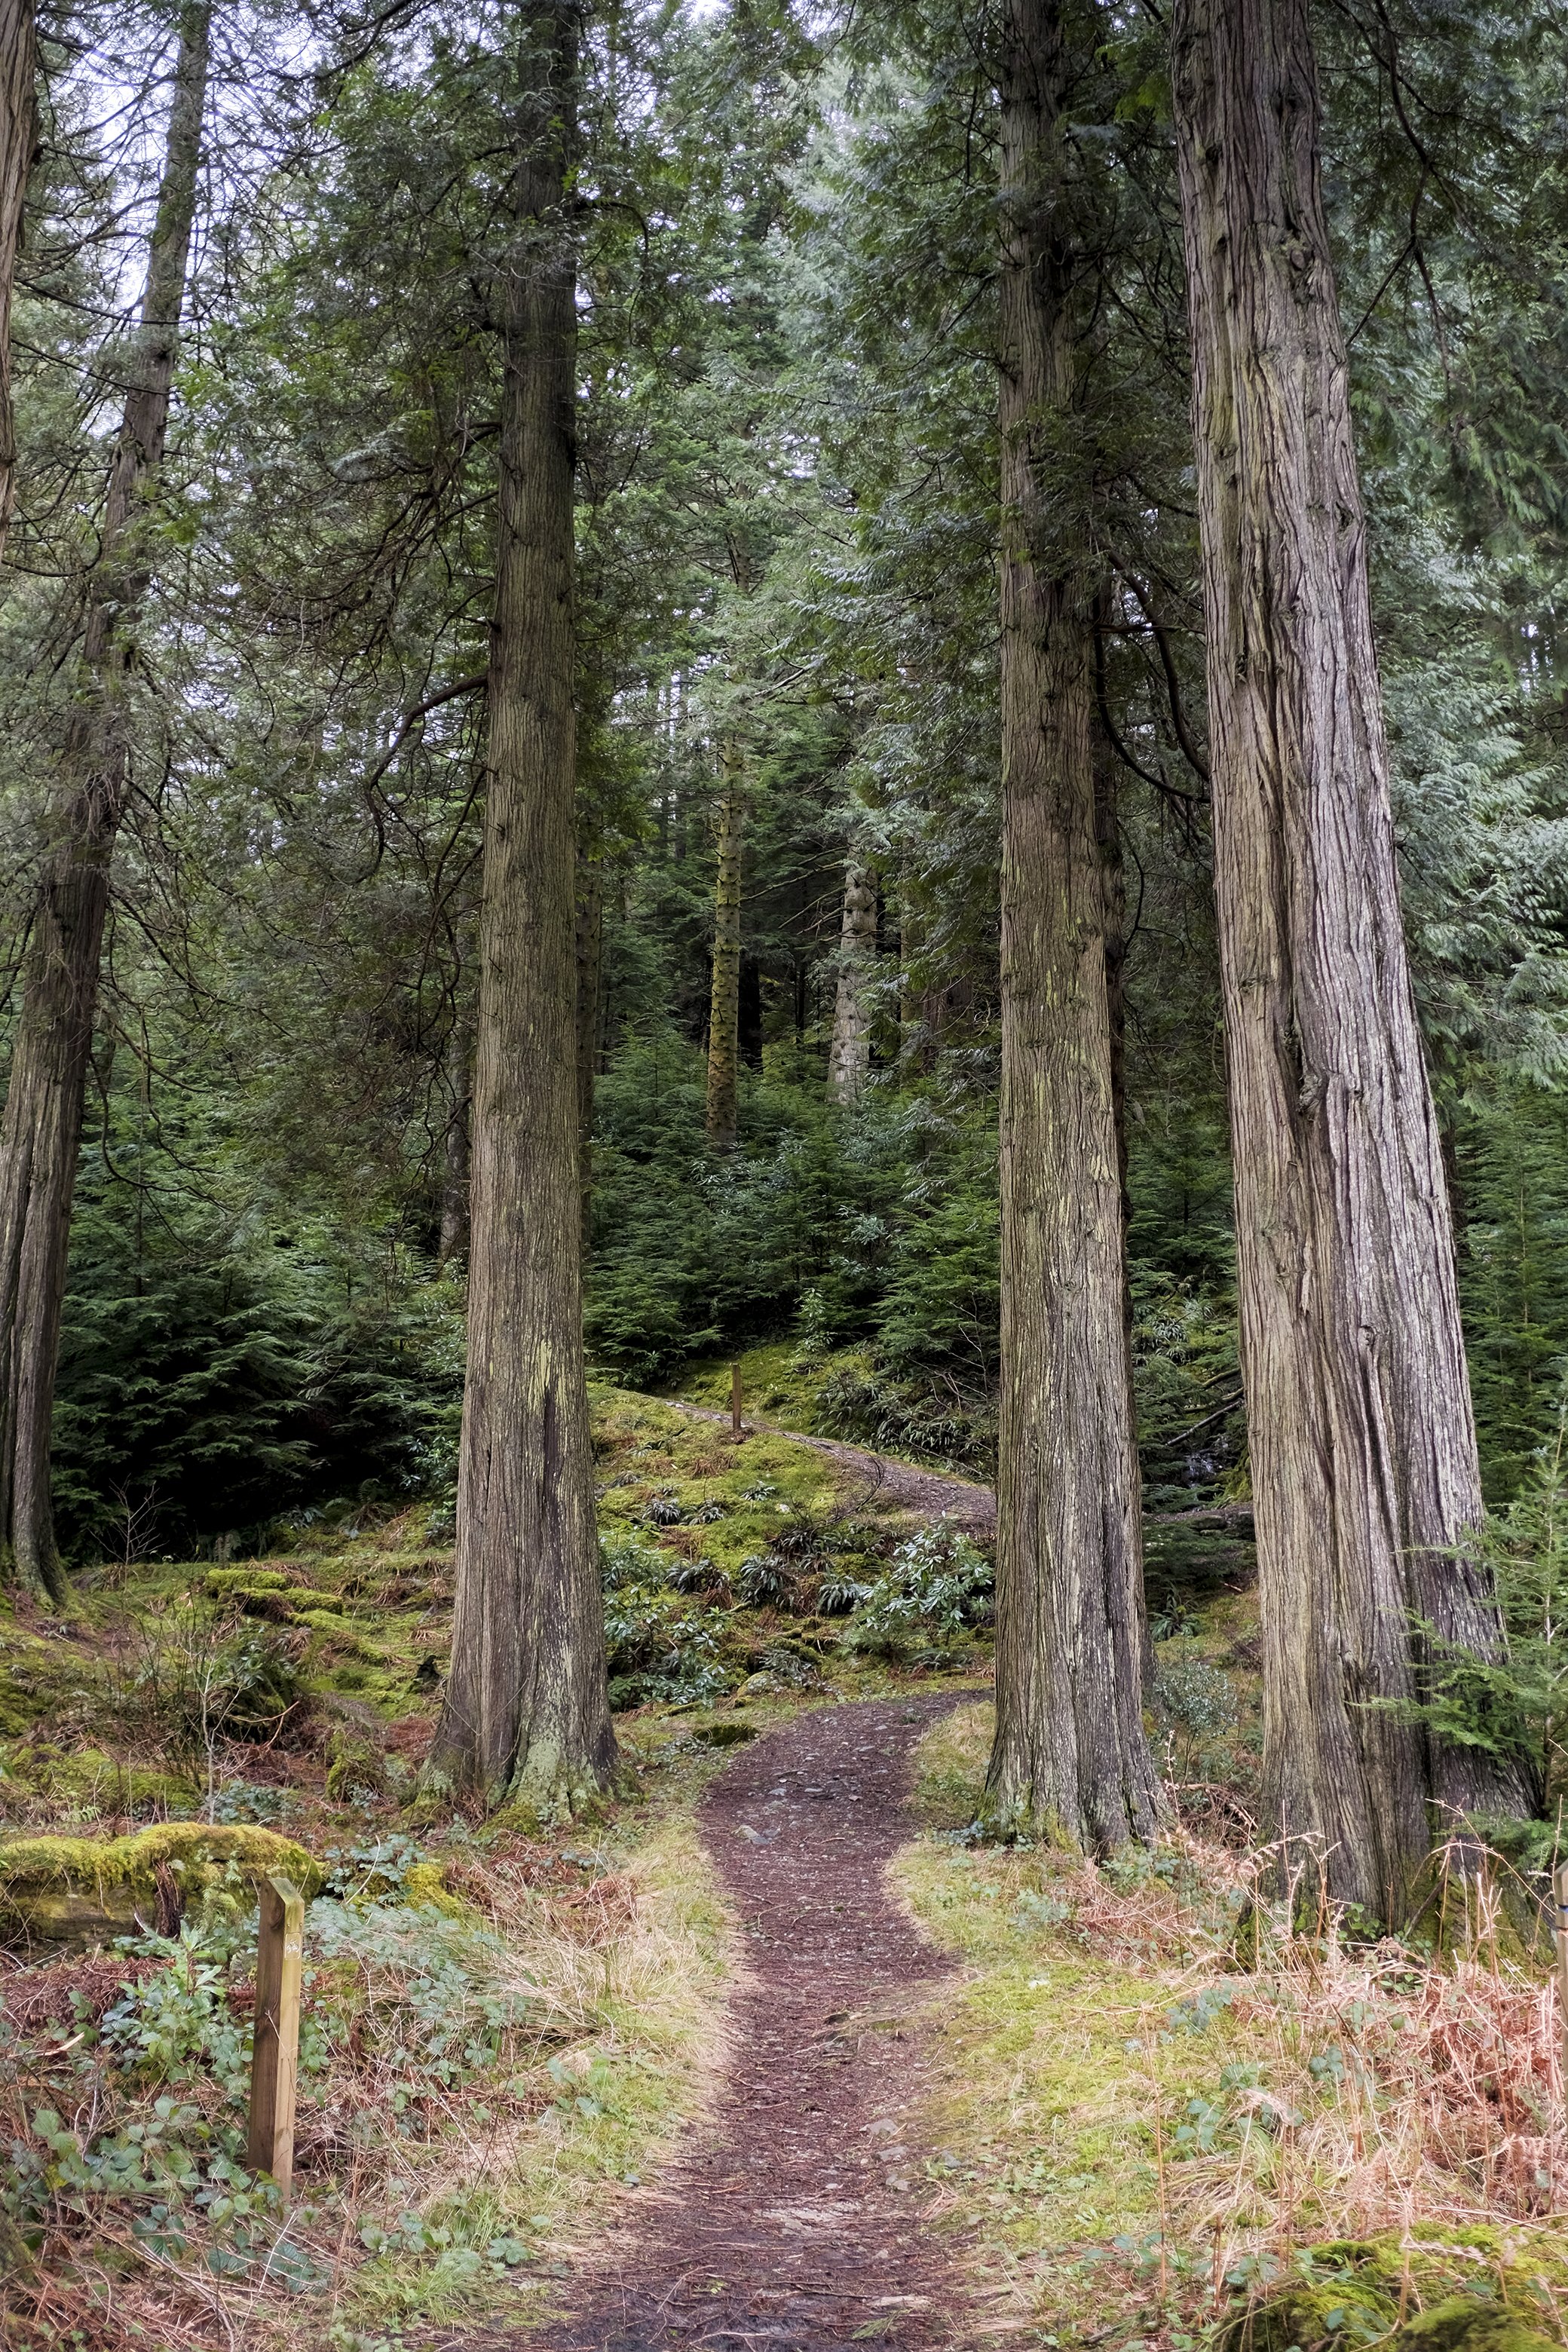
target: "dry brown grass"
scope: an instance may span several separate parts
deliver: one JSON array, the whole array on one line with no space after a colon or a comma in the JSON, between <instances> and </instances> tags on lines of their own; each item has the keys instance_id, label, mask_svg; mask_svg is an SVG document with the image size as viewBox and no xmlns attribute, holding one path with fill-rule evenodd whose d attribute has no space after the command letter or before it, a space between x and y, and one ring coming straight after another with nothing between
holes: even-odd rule
<instances>
[{"instance_id":1,"label":"dry brown grass","mask_svg":"<svg viewBox=\"0 0 1568 2352\"><path fill-rule=\"evenodd\" d=\"M83 2163L149 2124L160 2092L186 2112L176 2139L192 2166L241 2123L241 2103L205 2067L160 2084L155 2070L130 2071L78 2029L72 1990L100 2016L120 1984L169 1970L153 1958L68 1962L26 1971L0 2099L0 2133L39 2154L38 2110L57 2113L74 2147L30 2199L42 2242L0 2288L0 2339L10 2352L263 2352L306 2343L376 2341L396 2326L490 2307L525 2316L555 2255L616 2192L615 2184L648 2163L701 2093L717 2040L723 1967L721 1922L694 1838L674 1819L657 1828L617 1870L591 1878L517 1838L445 1872L452 1897L477 1902L467 1925L420 1913L406 1950L392 1936L316 1958L308 1998L331 2034L325 2066L304 2083L292 2205L246 2209L251 2185L237 2179L234 2216L197 2210L195 2177L184 2191L83 2178ZM441 2067L409 2063L407 2048L430 2020L408 2005L420 1946L447 1938L451 1952L470 1948L475 2032L499 2000L513 2018L481 2061ZM160 2244L149 2229L161 2201L174 2210L184 2245ZM243 2021L253 1989L242 1972L223 1989L228 2013ZM224 2277L205 2267L214 2249L238 2245L250 2258Z\"/></svg>"},{"instance_id":2,"label":"dry brown grass","mask_svg":"<svg viewBox=\"0 0 1568 2352\"><path fill-rule=\"evenodd\" d=\"M902 1862L903 1885L929 1930L966 1956L971 1980L944 2032L943 2200L1010 2277L1014 2326L1032 2320L1071 2345L1129 2330L1165 2342L1297 2272L1303 2250L1332 2241L1375 2242L1405 2268L1405 2299L1413 2310L1468 2283L1527 2296L1533 2325L1568 2337L1568 2136L1559 2014L1542 1960L1521 1950L1504 1874L1447 1883L1445 1950L1354 1938L1331 1906L1272 1900L1261 1891L1270 1858L1180 1829L1151 1867L1100 1870L1048 1851L969 1850L924 1840ZM933 1785L952 1791L984 1751L984 1709L928 1742Z\"/></svg>"}]
</instances>

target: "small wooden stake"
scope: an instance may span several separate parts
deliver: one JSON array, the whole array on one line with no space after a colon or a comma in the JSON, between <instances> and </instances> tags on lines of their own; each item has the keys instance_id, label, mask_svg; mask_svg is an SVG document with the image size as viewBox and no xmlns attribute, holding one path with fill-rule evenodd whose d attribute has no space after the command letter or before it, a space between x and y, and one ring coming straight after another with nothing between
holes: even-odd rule
<instances>
[{"instance_id":1,"label":"small wooden stake","mask_svg":"<svg viewBox=\"0 0 1568 2352\"><path fill-rule=\"evenodd\" d=\"M254 2043L247 2161L251 2171L268 2173L285 2196L290 2187L293 2158L305 1899L295 1885L284 1877L269 1877L261 1884Z\"/></svg>"},{"instance_id":2,"label":"small wooden stake","mask_svg":"<svg viewBox=\"0 0 1568 2352\"><path fill-rule=\"evenodd\" d=\"M738 1441L742 1433L742 1396L741 1366L738 1360L731 1365L731 1407L732 1437Z\"/></svg>"},{"instance_id":3,"label":"small wooden stake","mask_svg":"<svg viewBox=\"0 0 1568 2352\"><path fill-rule=\"evenodd\" d=\"M1555 1939L1562 2046L1561 2059L1564 2105L1568 2109L1568 1862L1557 1867L1554 1883L1557 1912Z\"/></svg>"}]
</instances>

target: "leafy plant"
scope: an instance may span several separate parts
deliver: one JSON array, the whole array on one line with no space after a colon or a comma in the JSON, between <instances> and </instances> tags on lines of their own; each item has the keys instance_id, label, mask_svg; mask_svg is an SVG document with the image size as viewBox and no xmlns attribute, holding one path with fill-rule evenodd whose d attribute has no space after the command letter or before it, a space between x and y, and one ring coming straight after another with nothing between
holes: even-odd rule
<instances>
[{"instance_id":1,"label":"leafy plant","mask_svg":"<svg viewBox=\"0 0 1568 2352\"><path fill-rule=\"evenodd\" d=\"M845 1650L890 1657L906 1657L968 1633L990 1620L994 1571L984 1554L945 1517L923 1528L895 1550L882 1573L868 1584L842 1640Z\"/></svg>"},{"instance_id":2,"label":"leafy plant","mask_svg":"<svg viewBox=\"0 0 1568 2352\"><path fill-rule=\"evenodd\" d=\"M1552 1436L1532 1455L1529 1477L1515 1499L1477 1530L1473 1544L1494 1577L1508 1637L1507 1653L1491 1660L1436 1646L1426 1698L1415 1711L1446 1740L1522 1761L1536 1778L1543 1797L1542 1815L1532 1822L1486 1822L1488 1832L1526 1869L1546 1870L1559 1848L1561 1811L1568 1797L1568 1401L1563 1401Z\"/></svg>"}]
</instances>

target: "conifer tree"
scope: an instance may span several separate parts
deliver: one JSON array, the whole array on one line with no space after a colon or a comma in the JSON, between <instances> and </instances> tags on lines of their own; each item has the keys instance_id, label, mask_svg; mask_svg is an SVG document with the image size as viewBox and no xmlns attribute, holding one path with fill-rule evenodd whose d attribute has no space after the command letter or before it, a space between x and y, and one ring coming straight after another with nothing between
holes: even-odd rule
<instances>
[{"instance_id":1,"label":"conifer tree","mask_svg":"<svg viewBox=\"0 0 1568 2352\"><path fill-rule=\"evenodd\" d=\"M144 501L163 455L196 198L209 52L210 0L189 0L183 10L163 170L138 324L129 344L126 400L112 457L95 562L86 581L79 683L47 811L41 875L32 900L10 1078L0 1136L0 1543L24 1580L65 1597L50 1496L51 1423L71 1207L113 853L124 809L130 755L127 696L136 660L136 625L150 571Z\"/></svg>"},{"instance_id":2,"label":"conifer tree","mask_svg":"<svg viewBox=\"0 0 1568 2352\"><path fill-rule=\"evenodd\" d=\"M4 546L15 496L16 452L11 391L10 321L16 262L21 243L25 202L36 141L36 37L32 0L5 0L0 6L0 555Z\"/></svg>"},{"instance_id":3,"label":"conifer tree","mask_svg":"<svg viewBox=\"0 0 1568 2352\"><path fill-rule=\"evenodd\" d=\"M1194 405L1205 592L1217 902L1237 1181L1237 1269L1263 1611L1266 1831L1317 1848L1331 1890L1386 1919L1406 1916L1431 1840L1477 1806L1520 1806L1528 1793L1507 1766L1435 1739L1416 1718L1427 1642L1487 1656L1501 1638L1488 1572L1465 1549L1481 1509L1476 1441L1460 1329L1447 1185L1402 932L1384 719L1370 617L1365 530L1348 396L1348 367L1321 194L1319 95L1306 0L1178 0L1173 65L1194 362Z\"/></svg>"},{"instance_id":4,"label":"conifer tree","mask_svg":"<svg viewBox=\"0 0 1568 2352\"><path fill-rule=\"evenodd\" d=\"M1074 411L1091 303L1065 184L1066 34L1058 0L1009 0L1002 107L1003 258L1001 287L1003 869L1002 1343L998 1455L997 1728L986 1794L998 1813L1047 1823L1099 1853L1149 1835L1158 1815L1156 1782L1143 1729L1141 1512L1125 1306L1125 1259L1111 1013L1113 881L1099 836L1094 698L1096 577L1091 561L1068 557L1058 520L1046 513L1039 478L1042 448L1058 449Z\"/></svg>"},{"instance_id":5,"label":"conifer tree","mask_svg":"<svg viewBox=\"0 0 1568 2352\"><path fill-rule=\"evenodd\" d=\"M577 1046L574 580L576 276L571 205L576 159L580 25L575 0L531 0L517 18L509 242L500 264L502 380L478 1009L472 1090L468 1364L458 1478L455 1612L451 1668L429 1769L432 1784L463 1786L546 1815L577 1809L605 1788L614 1769L582 1337Z\"/></svg>"},{"instance_id":6,"label":"conifer tree","mask_svg":"<svg viewBox=\"0 0 1568 2352\"><path fill-rule=\"evenodd\" d=\"M746 801L742 755L737 743L728 739L722 747L721 788L717 803L713 934L707 1059L706 1131L710 1149L720 1153L732 1151L738 1139L742 877Z\"/></svg>"}]
</instances>

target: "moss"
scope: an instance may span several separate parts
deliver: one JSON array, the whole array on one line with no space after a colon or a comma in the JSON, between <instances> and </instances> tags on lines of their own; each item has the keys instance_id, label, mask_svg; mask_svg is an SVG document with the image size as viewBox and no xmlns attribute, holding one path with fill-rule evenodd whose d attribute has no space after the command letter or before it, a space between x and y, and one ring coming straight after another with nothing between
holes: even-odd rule
<instances>
[{"instance_id":1,"label":"moss","mask_svg":"<svg viewBox=\"0 0 1568 2352\"><path fill-rule=\"evenodd\" d=\"M164 1769L126 1765L101 1749L66 1750L30 1742L0 1751L0 1770L37 1794L97 1806L100 1811L124 1814L189 1813L196 1794L190 1778Z\"/></svg>"},{"instance_id":2,"label":"moss","mask_svg":"<svg viewBox=\"0 0 1568 2352\"><path fill-rule=\"evenodd\" d=\"M13 1677L6 1675L0 1683L0 1738L13 1737L26 1730L41 1711L37 1703L17 1685Z\"/></svg>"},{"instance_id":3,"label":"moss","mask_svg":"<svg viewBox=\"0 0 1568 2352\"><path fill-rule=\"evenodd\" d=\"M1314 2347L1335 2343L1350 2347L1385 2340L1397 2323L1397 2305L1373 2286L1352 2280L1337 2280L1322 2286L1294 2284L1285 2292L1246 2309L1225 2325L1216 2335L1215 2352L1314 2352Z\"/></svg>"},{"instance_id":4,"label":"moss","mask_svg":"<svg viewBox=\"0 0 1568 2352\"><path fill-rule=\"evenodd\" d=\"M324 1874L301 1846L274 1832L252 1825L216 1826L197 1822L163 1822L119 1840L31 1837L0 1843L0 1940L87 1945L130 1932L156 1913L159 1870L170 1872L184 1901L209 1897L234 1881L251 1884L271 1873L291 1877L308 1896L319 1891Z\"/></svg>"},{"instance_id":5,"label":"moss","mask_svg":"<svg viewBox=\"0 0 1568 2352\"><path fill-rule=\"evenodd\" d=\"M313 1606L297 1612L297 1622L343 1653L367 1657L374 1655L363 1643L350 1620L343 1614L327 1608Z\"/></svg>"},{"instance_id":6,"label":"moss","mask_svg":"<svg viewBox=\"0 0 1568 2352\"><path fill-rule=\"evenodd\" d=\"M694 1727L692 1737L700 1742L716 1748L739 1745L757 1737L758 1727L747 1722L732 1718Z\"/></svg>"},{"instance_id":7,"label":"moss","mask_svg":"<svg viewBox=\"0 0 1568 2352\"><path fill-rule=\"evenodd\" d=\"M305 1613L321 1601L319 1593L278 1571L239 1571L214 1570L204 1579L203 1591L209 1599L237 1606L246 1615L288 1625L303 1621Z\"/></svg>"},{"instance_id":8,"label":"moss","mask_svg":"<svg viewBox=\"0 0 1568 2352\"><path fill-rule=\"evenodd\" d=\"M1497 2231L1477 2226L1450 2230L1420 2223L1400 2239L1329 2242L1304 2249L1296 2258L1302 2275L1274 2294L1250 2304L1219 2326L1214 2352L1313 2352L1316 2347L1379 2343L1399 2352L1550 2352L1561 2338L1546 2336L1536 2323L1544 2315L1532 2281L1541 2265ZM1472 2270L1478 2256L1488 2265L1476 2292L1453 2293L1457 2261Z\"/></svg>"},{"instance_id":9,"label":"moss","mask_svg":"<svg viewBox=\"0 0 1568 2352\"><path fill-rule=\"evenodd\" d=\"M203 1580L204 1589L212 1597L255 1592L278 1592L298 1589L298 1579L283 1570L246 1566L234 1568L218 1568L207 1571Z\"/></svg>"},{"instance_id":10,"label":"moss","mask_svg":"<svg viewBox=\"0 0 1568 2352\"><path fill-rule=\"evenodd\" d=\"M1553 2352L1554 2341L1511 2310L1468 2296L1458 2296L1447 2299L1406 2323L1394 2336L1395 2345L1411 2352Z\"/></svg>"},{"instance_id":11,"label":"moss","mask_svg":"<svg viewBox=\"0 0 1568 2352\"><path fill-rule=\"evenodd\" d=\"M388 1782L384 1756L367 1738L344 1729L333 1733L330 1745L325 1786L327 1796L336 1801L353 1798L357 1791L384 1795Z\"/></svg>"},{"instance_id":12,"label":"moss","mask_svg":"<svg viewBox=\"0 0 1568 2352\"><path fill-rule=\"evenodd\" d=\"M446 1884L445 1866L439 1863L426 1862L414 1864L403 1874L402 1890L405 1901L413 1908L436 1910L447 1917L469 1924L479 1924L482 1916L470 1905L449 1889Z\"/></svg>"},{"instance_id":13,"label":"moss","mask_svg":"<svg viewBox=\"0 0 1568 2352\"><path fill-rule=\"evenodd\" d=\"M1317 2347L1381 2344L1394 2352L1553 2352L1555 2341L1517 2311L1492 2299L1467 2294L1450 2296L1400 2324L1397 2279L1341 2277L1323 2284L1296 2284L1235 2316L1216 2332L1214 2352L1317 2352Z\"/></svg>"}]
</instances>

